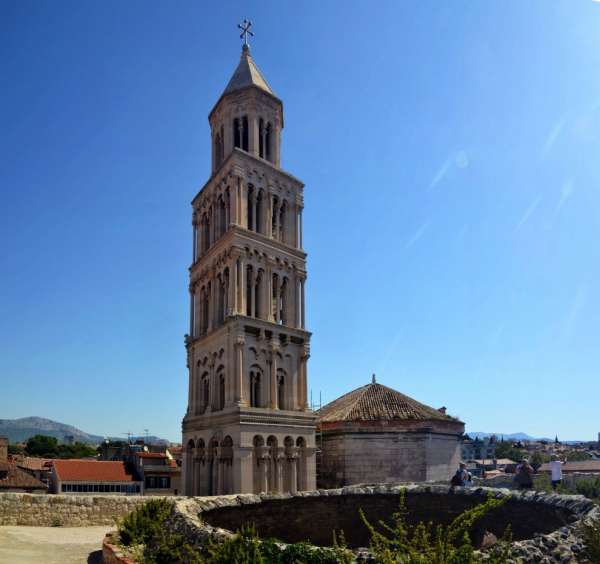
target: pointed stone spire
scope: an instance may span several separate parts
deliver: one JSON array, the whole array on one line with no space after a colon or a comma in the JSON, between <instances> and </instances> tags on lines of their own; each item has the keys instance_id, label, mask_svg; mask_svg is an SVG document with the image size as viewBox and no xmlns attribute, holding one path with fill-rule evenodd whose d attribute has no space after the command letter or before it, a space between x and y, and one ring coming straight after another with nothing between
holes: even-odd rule
<instances>
[{"instance_id":1,"label":"pointed stone spire","mask_svg":"<svg viewBox=\"0 0 600 564\"><path fill-rule=\"evenodd\" d=\"M249 45L244 44L242 47L241 59L234 73L222 94L224 95L253 86L259 88L273 96L275 95L268 83L254 62L250 53Z\"/></svg>"}]
</instances>

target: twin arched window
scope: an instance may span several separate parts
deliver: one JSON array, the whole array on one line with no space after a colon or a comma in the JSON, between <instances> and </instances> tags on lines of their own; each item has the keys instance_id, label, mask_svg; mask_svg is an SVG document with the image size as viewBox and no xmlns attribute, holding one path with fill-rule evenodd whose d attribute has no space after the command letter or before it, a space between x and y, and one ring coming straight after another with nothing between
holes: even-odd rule
<instances>
[{"instance_id":1,"label":"twin arched window","mask_svg":"<svg viewBox=\"0 0 600 564\"><path fill-rule=\"evenodd\" d=\"M242 149L248 152L248 142L249 138L248 123L248 116L242 116L233 120L233 130L234 146Z\"/></svg>"},{"instance_id":2,"label":"twin arched window","mask_svg":"<svg viewBox=\"0 0 600 564\"><path fill-rule=\"evenodd\" d=\"M255 370L250 372L250 407L261 407L261 376L259 371Z\"/></svg>"}]
</instances>

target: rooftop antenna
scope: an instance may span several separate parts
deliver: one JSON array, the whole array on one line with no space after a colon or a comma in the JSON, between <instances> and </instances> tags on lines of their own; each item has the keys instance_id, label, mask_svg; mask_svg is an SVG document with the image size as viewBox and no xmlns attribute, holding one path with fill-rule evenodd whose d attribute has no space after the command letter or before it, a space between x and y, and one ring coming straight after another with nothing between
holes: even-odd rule
<instances>
[{"instance_id":1,"label":"rooftop antenna","mask_svg":"<svg viewBox=\"0 0 600 564\"><path fill-rule=\"evenodd\" d=\"M376 382L376 376L374 372L372 375L372 384L375 384Z\"/></svg>"},{"instance_id":2,"label":"rooftop antenna","mask_svg":"<svg viewBox=\"0 0 600 564\"><path fill-rule=\"evenodd\" d=\"M128 444L131 444L131 440L132 434L129 430L128 432L122 433L120 434L124 435L128 436L127 437Z\"/></svg>"},{"instance_id":3,"label":"rooftop antenna","mask_svg":"<svg viewBox=\"0 0 600 564\"><path fill-rule=\"evenodd\" d=\"M148 429L144 429L145 440L145 444L147 444L148 443L149 431Z\"/></svg>"}]
</instances>

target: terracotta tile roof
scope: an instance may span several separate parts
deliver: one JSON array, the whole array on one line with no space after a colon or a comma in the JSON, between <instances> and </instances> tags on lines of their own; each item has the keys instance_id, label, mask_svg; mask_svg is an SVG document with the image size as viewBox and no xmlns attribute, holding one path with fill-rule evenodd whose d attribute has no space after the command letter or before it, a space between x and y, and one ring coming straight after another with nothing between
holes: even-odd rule
<instances>
[{"instance_id":1,"label":"terracotta tile roof","mask_svg":"<svg viewBox=\"0 0 600 564\"><path fill-rule=\"evenodd\" d=\"M586 461L567 461L562 467L563 472L587 472L600 473L600 460L588 460ZM543 472L550 472L550 468L548 463L543 463L539 470Z\"/></svg>"},{"instance_id":2,"label":"terracotta tile roof","mask_svg":"<svg viewBox=\"0 0 600 564\"><path fill-rule=\"evenodd\" d=\"M137 453L137 456L141 458L156 459L163 459L168 458L166 454L165 453L143 452L139 452L141 453Z\"/></svg>"},{"instance_id":3,"label":"terracotta tile roof","mask_svg":"<svg viewBox=\"0 0 600 564\"><path fill-rule=\"evenodd\" d=\"M25 457L22 459L17 461L17 466L24 469L29 470L35 471L40 470L47 470L48 468L47 461L48 463L49 459L38 458L32 457Z\"/></svg>"},{"instance_id":4,"label":"terracotta tile roof","mask_svg":"<svg viewBox=\"0 0 600 564\"><path fill-rule=\"evenodd\" d=\"M47 486L26 472L17 467L16 464L0 461L0 491L4 489L47 490Z\"/></svg>"},{"instance_id":5,"label":"terracotta tile roof","mask_svg":"<svg viewBox=\"0 0 600 564\"><path fill-rule=\"evenodd\" d=\"M358 421L427 420L452 421L458 420L442 413L436 409L420 403L415 400L388 387L377 383L371 383L348 393L321 408L317 413L321 422Z\"/></svg>"},{"instance_id":6,"label":"terracotta tile roof","mask_svg":"<svg viewBox=\"0 0 600 564\"><path fill-rule=\"evenodd\" d=\"M56 460L54 463L54 468L58 478L62 481L70 481L93 482L97 481L108 482L130 482L135 481L133 476L127 469L124 462L116 461L99 461L79 460L72 459L70 460Z\"/></svg>"}]
</instances>

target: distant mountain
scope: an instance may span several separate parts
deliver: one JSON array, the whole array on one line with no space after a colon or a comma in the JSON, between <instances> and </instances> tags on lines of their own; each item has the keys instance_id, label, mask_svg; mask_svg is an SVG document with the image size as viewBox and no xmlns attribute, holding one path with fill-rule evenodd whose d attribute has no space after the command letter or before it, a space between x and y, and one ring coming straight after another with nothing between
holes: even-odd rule
<instances>
[{"instance_id":1,"label":"distant mountain","mask_svg":"<svg viewBox=\"0 0 600 564\"><path fill-rule=\"evenodd\" d=\"M57 438L59 442L66 442L65 437L73 437L73 441L96 445L104 441L105 437L84 432L74 426L39 417L34 416L16 419L0 419L0 436L8 436L10 443L19 442L24 442L34 435L40 434ZM143 439L152 444L168 443L169 442L156 436L140 437L133 437L132 435L131 440ZM117 438L110 437L111 440L127 440L122 437Z\"/></svg>"},{"instance_id":2,"label":"distant mountain","mask_svg":"<svg viewBox=\"0 0 600 564\"><path fill-rule=\"evenodd\" d=\"M36 434L40 434L57 438L61 442L65 442L65 437L72 436L75 442L81 442L91 444L97 444L104 440L102 436L90 434L70 425L39 417L32 416L18 419L0 419L0 435L7 436L11 442L23 442Z\"/></svg>"},{"instance_id":3,"label":"distant mountain","mask_svg":"<svg viewBox=\"0 0 600 564\"><path fill-rule=\"evenodd\" d=\"M522 432L512 433L500 433L478 432L469 432L471 431L465 433L472 438L477 438L481 439L485 438L490 437L494 435L499 439L504 438L504 440L521 441L539 441L543 440L548 441L553 441L554 439L547 438L533 437L527 434Z\"/></svg>"}]
</instances>

